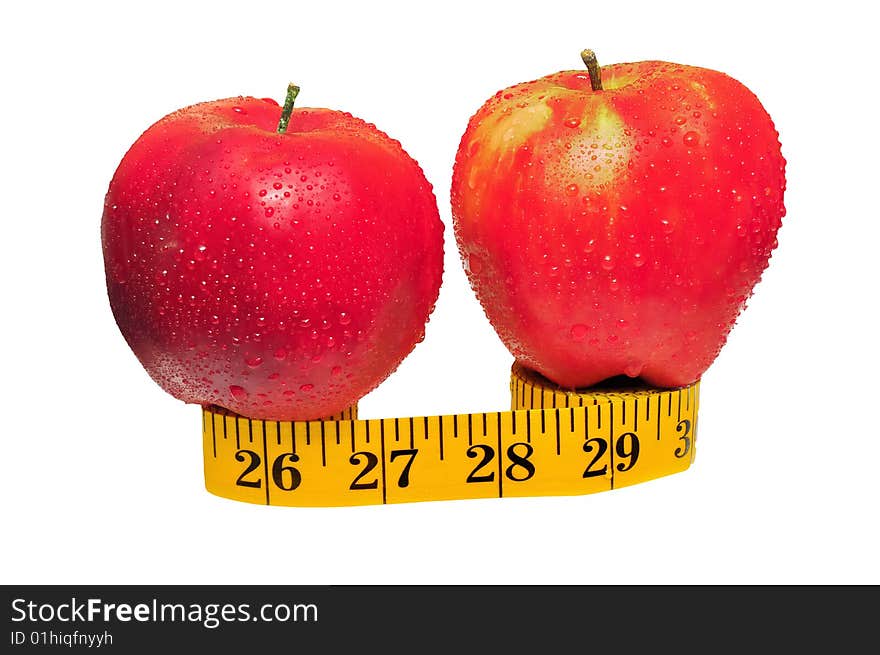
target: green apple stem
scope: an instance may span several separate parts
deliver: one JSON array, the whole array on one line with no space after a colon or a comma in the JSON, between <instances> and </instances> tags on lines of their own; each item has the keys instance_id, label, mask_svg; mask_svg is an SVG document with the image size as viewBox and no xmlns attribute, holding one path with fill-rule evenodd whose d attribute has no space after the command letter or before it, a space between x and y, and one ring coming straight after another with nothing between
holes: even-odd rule
<instances>
[{"instance_id":1,"label":"green apple stem","mask_svg":"<svg viewBox=\"0 0 880 655\"><path fill-rule=\"evenodd\" d=\"M292 83L291 82L288 86L286 97L281 114L277 129L277 133L282 134L286 132L293 108L295 100L300 90L298 86Z\"/></svg>"},{"instance_id":2,"label":"green apple stem","mask_svg":"<svg viewBox=\"0 0 880 655\"><path fill-rule=\"evenodd\" d=\"M591 86L593 91L602 90L601 71L594 51L590 49L584 49L581 54L582 59L587 68L589 74Z\"/></svg>"}]
</instances>

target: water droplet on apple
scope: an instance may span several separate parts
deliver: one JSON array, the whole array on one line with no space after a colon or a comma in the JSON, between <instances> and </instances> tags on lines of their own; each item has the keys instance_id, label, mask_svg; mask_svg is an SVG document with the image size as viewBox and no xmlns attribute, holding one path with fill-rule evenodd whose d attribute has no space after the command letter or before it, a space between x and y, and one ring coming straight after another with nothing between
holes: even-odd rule
<instances>
[{"instance_id":1,"label":"water droplet on apple","mask_svg":"<svg viewBox=\"0 0 880 655\"><path fill-rule=\"evenodd\" d=\"M582 324L576 324L571 327L570 331L570 335L573 340L578 341L582 341L586 336L588 332L587 326Z\"/></svg>"},{"instance_id":2,"label":"water droplet on apple","mask_svg":"<svg viewBox=\"0 0 880 655\"><path fill-rule=\"evenodd\" d=\"M687 118L683 116L677 116L674 120L674 122L678 125L683 125L687 122Z\"/></svg>"},{"instance_id":3,"label":"water droplet on apple","mask_svg":"<svg viewBox=\"0 0 880 655\"><path fill-rule=\"evenodd\" d=\"M242 115L246 115L248 113L247 110L239 106L233 106L232 109L235 112Z\"/></svg>"},{"instance_id":4,"label":"water droplet on apple","mask_svg":"<svg viewBox=\"0 0 880 655\"><path fill-rule=\"evenodd\" d=\"M694 147L698 145L700 140L700 136L697 132L693 131L689 131L684 135L683 140L685 145L689 147Z\"/></svg>"},{"instance_id":5,"label":"water droplet on apple","mask_svg":"<svg viewBox=\"0 0 880 655\"><path fill-rule=\"evenodd\" d=\"M624 367L624 372L628 377L635 378L639 376L643 368L643 364L638 362L630 362Z\"/></svg>"},{"instance_id":6,"label":"water droplet on apple","mask_svg":"<svg viewBox=\"0 0 880 655\"><path fill-rule=\"evenodd\" d=\"M580 123L580 119L572 117L565 120L564 123L565 126L571 128L577 128Z\"/></svg>"},{"instance_id":7,"label":"water droplet on apple","mask_svg":"<svg viewBox=\"0 0 880 655\"><path fill-rule=\"evenodd\" d=\"M337 376L341 374L342 372L342 367L337 365L337 366L332 367L331 371L331 375Z\"/></svg>"},{"instance_id":8,"label":"water droplet on apple","mask_svg":"<svg viewBox=\"0 0 880 655\"><path fill-rule=\"evenodd\" d=\"M240 400L246 400L248 397L248 392L242 387L238 385L230 385L229 390L231 394L235 399Z\"/></svg>"},{"instance_id":9,"label":"water droplet on apple","mask_svg":"<svg viewBox=\"0 0 880 655\"><path fill-rule=\"evenodd\" d=\"M267 217L271 217L274 213L274 208L270 207L266 207L264 211L265 216Z\"/></svg>"},{"instance_id":10,"label":"water droplet on apple","mask_svg":"<svg viewBox=\"0 0 880 655\"><path fill-rule=\"evenodd\" d=\"M300 386L300 391L304 392L308 392L313 390L314 386L313 384L307 383Z\"/></svg>"},{"instance_id":11,"label":"water droplet on apple","mask_svg":"<svg viewBox=\"0 0 880 655\"><path fill-rule=\"evenodd\" d=\"M254 368L258 367L262 364L263 360L261 356L256 356L245 360L248 367Z\"/></svg>"},{"instance_id":12,"label":"water droplet on apple","mask_svg":"<svg viewBox=\"0 0 880 655\"><path fill-rule=\"evenodd\" d=\"M349 325L351 322L351 315L345 311L339 313L338 321L340 325Z\"/></svg>"},{"instance_id":13,"label":"water droplet on apple","mask_svg":"<svg viewBox=\"0 0 880 655\"><path fill-rule=\"evenodd\" d=\"M483 265L481 260L476 254L471 254L468 259L468 266L469 270L472 274L477 275L482 271Z\"/></svg>"},{"instance_id":14,"label":"water droplet on apple","mask_svg":"<svg viewBox=\"0 0 880 655\"><path fill-rule=\"evenodd\" d=\"M672 141L668 136L664 136L661 140L661 144L666 147L670 147L672 145Z\"/></svg>"},{"instance_id":15,"label":"water droplet on apple","mask_svg":"<svg viewBox=\"0 0 880 655\"><path fill-rule=\"evenodd\" d=\"M633 265L638 268L644 265L645 260L641 253L635 253L633 256Z\"/></svg>"},{"instance_id":16,"label":"water droplet on apple","mask_svg":"<svg viewBox=\"0 0 880 655\"><path fill-rule=\"evenodd\" d=\"M280 182L275 181L277 182L273 183L273 187L275 190L279 190L283 188L283 184Z\"/></svg>"},{"instance_id":17,"label":"water droplet on apple","mask_svg":"<svg viewBox=\"0 0 880 655\"><path fill-rule=\"evenodd\" d=\"M612 270L615 264L612 255L605 255L601 262L601 267L605 270Z\"/></svg>"},{"instance_id":18,"label":"water droplet on apple","mask_svg":"<svg viewBox=\"0 0 880 655\"><path fill-rule=\"evenodd\" d=\"M566 187L566 191L567 195L572 196L576 196L578 193L578 186L575 184L570 184Z\"/></svg>"},{"instance_id":19,"label":"water droplet on apple","mask_svg":"<svg viewBox=\"0 0 880 655\"><path fill-rule=\"evenodd\" d=\"M265 197L267 194L267 190L265 189L261 189L258 193L259 196L261 197Z\"/></svg>"}]
</instances>

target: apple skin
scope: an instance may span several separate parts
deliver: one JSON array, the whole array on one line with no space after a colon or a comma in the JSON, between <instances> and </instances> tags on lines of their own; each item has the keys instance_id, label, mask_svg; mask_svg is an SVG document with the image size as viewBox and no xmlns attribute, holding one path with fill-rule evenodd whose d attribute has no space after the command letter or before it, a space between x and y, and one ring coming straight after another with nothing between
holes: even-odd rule
<instances>
[{"instance_id":1,"label":"apple skin","mask_svg":"<svg viewBox=\"0 0 880 655\"><path fill-rule=\"evenodd\" d=\"M563 71L498 91L470 119L456 155L450 192L455 236L469 281L499 337L518 361L564 388L586 387L623 374L655 387L679 387L697 381L717 356L777 245L777 232L784 214L785 164L774 123L754 94L737 80L713 70L658 61L602 66L602 89L593 91L587 71Z\"/></svg>"},{"instance_id":2,"label":"apple skin","mask_svg":"<svg viewBox=\"0 0 880 655\"><path fill-rule=\"evenodd\" d=\"M274 100L239 97L196 104L169 114L146 130L128 150L115 172L106 195L101 229L108 296L113 315L126 341L150 376L166 391L184 402L219 406L248 417L275 420L308 420L330 416L351 406L393 372L421 339L438 295L443 269L443 228L433 190L419 166L398 143L372 125L341 111L294 108L285 134L276 132L282 110Z\"/></svg>"}]
</instances>

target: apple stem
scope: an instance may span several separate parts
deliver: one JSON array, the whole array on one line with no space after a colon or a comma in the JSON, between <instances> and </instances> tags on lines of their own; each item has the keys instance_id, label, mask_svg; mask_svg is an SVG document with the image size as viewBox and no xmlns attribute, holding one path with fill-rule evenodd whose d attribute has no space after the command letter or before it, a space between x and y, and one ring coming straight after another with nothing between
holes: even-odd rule
<instances>
[{"instance_id":1,"label":"apple stem","mask_svg":"<svg viewBox=\"0 0 880 655\"><path fill-rule=\"evenodd\" d=\"M594 51L590 49L584 49L581 54L582 59L587 68L589 74L591 86L593 91L603 90L601 78L601 71Z\"/></svg>"},{"instance_id":2,"label":"apple stem","mask_svg":"<svg viewBox=\"0 0 880 655\"><path fill-rule=\"evenodd\" d=\"M288 86L284 105L281 112L281 116L277 128L277 133L282 134L286 132L293 108L294 102L300 90L298 86L292 83L291 82Z\"/></svg>"}]
</instances>

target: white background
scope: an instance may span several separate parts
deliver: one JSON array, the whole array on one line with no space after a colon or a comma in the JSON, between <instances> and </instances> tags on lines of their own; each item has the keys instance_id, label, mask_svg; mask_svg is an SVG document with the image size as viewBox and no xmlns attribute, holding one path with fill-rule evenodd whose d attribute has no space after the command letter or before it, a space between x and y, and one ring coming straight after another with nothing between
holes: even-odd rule
<instances>
[{"instance_id":1,"label":"white background","mask_svg":"<svg viewBox=\"0 0 880 655\"><path fill-rule=\"evenodd\" d=\"M562 583L880 583L877 499L880 440L877 390L878 149L875 26L858 1L791 5L742 1L715 10L710 2L558 2L380 3L154 2L146 3L4 3L0 18L2 167L2 424L0 435L0 583ZM281 99L290 79L303 87L297 105L341 108L374 123L401 141L432 181L447 230L445 280L424 341L391 377L359 404L363 418L505 409L510 357L493 332L465 280L452 235L448 196L454 152L469 117L495 90L580 64L579 52L593 47L603 63L659 59L723 70L752 88L775 120L788 164L787 213L770 266L718 359L703 377L697 458L686 472L623 489L584 496L424 503L356 508L307 509L254 506L216 498L203 490L199 409L170 398L147 377L118 332L106 299L99 230L103 196L120 157L147 126L172 110L195 102L243 94Z\"/></svg>"}]
</instances>

